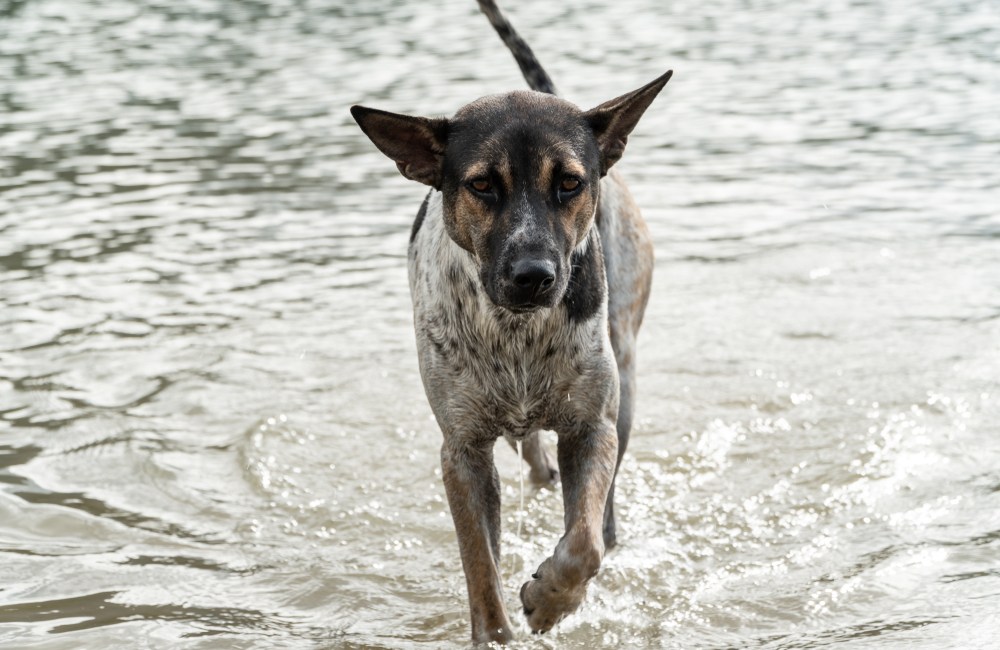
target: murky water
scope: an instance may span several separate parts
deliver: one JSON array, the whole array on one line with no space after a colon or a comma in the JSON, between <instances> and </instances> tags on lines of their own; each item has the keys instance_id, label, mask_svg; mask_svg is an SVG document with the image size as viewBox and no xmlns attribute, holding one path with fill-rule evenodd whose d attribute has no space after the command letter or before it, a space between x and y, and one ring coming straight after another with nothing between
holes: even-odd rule
<instances>
[{"instance_id":1,"label":"murky water","mask_svg":"<svg viewBox=\"0 0 1000 650\"><path fill-rule=\"evenodd\" d=\"M461 648L469 638L464 581L437 466L440 437L423 395L416 364L404 263L409 224L423 195L366 141L346 112L351 103L439 115L485 93L524 86L512 61L471 2L287 2L26 0L0 4L0 646L6 648ZM1000 618L1000 10L993 0L740 2L736 0L537 3L509 0L506 5L568 99L590 106L674 68L676 75L639 127L622 166L654 232L659 262L642 341L637 429L620 478L620 538L581 611L548 636L531 639L518 619L523 648L666 647L996 647ZM505 495L504 570L512 609L519 586L560 535L561 499L554 491L530 489L519 514L517 456L503 445L497 450Z\"/></svg>"}]
</instances>

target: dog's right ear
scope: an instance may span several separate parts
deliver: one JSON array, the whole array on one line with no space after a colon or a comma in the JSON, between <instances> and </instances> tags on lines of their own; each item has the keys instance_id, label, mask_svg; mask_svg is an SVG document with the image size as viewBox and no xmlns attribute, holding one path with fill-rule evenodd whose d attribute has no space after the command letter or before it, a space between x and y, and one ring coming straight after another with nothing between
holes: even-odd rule
<instances>
[{"instance_id":1,"label":"dog's right ear","mask_svg":"<svg viewBox=\"0 0 1000 650\"><path fill-rule=\"evenodd\" d=\"M435 119L402 115L360 106L353 106L350 111L362 130L381 152L393 160L404 177L440 189L442 177L444 151L447 139L448 121L442 118Z\"/></svg>"}]
</instances>

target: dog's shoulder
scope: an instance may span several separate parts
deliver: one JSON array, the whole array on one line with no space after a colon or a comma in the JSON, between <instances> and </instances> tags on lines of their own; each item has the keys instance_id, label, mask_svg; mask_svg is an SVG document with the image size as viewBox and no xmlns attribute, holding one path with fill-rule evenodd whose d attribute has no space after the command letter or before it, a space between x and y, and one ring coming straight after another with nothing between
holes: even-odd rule
<instances>
[{"instance_id":1,"label":"dog's shoulder","mask_svg":"<svg viewBox=\"0 0 1000 650\"><path fill-rule=\"evenodd\" d=\"M422 203L413 224L408 252L408 270L412 296L418 322L432 312L450 313L468 306L478 298L479 290L474 263L468 254L449 237L442 213L442 193L432 189Z\"/></svg>"},{"instance_id":2,"label":"dog's shoulder","mask_svg":"<svg viewBox=\"0 0 1000 650\"><path fill-rule=\"evenodd\" d=\"M654 248L648 228L636 203L620 174L614 168L602 182L596 221L601 238L609 290L608 314L613 334L635 333L641 323L649 295L654 261Z\"/></svg>"},{"instance_id":3,"label":"dog's shoulder","mask_svg":"<svg viewBox=\"0 0 1000 650\"><path fill-rule=\"evenodd\" d=\"M412 226L410 236L410 243L413 243L422 225L427 213L428 205L434 190L430 190L425 197L419 208Z\"/></svg>"}]
</instances>

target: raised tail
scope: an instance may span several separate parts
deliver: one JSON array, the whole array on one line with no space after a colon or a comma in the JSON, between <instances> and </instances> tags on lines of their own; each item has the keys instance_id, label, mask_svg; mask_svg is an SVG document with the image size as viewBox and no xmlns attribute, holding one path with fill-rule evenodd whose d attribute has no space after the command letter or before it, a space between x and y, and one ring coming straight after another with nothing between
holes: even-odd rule
<instances>
[{"instance_id":1,"label":"raised tail","mask_svg":"<svg viewBox=\"0 0 1000 650\"><path fill-rule=\"evenodd\" d=\"M478 0L479 7L486 16L514 57L531 89L537 91L550 94L557 94L553 82L536 58L531 49L515 30L511 24L501 12L493 0Z\"/></svg>"}]
</instances>

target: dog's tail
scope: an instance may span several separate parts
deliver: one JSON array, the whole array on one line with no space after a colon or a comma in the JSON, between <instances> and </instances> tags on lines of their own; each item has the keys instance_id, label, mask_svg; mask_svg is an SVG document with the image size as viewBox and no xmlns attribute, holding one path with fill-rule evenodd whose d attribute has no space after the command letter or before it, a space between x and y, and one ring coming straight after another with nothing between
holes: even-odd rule
<instances>
[{"instance_id":1,"label":"dog's tail","mask_svg":"<svg viewBox=\"0 0 1000 650\"><path fill-rule=\"evenodd\" d=\"M493 0L478 0L479 7L486 16L505 44L512 53L531 89L537 91L550 94L556 94L555 86L546 72L536 58L531 49L514 29Z\"/></svg>"}]
</instances>

